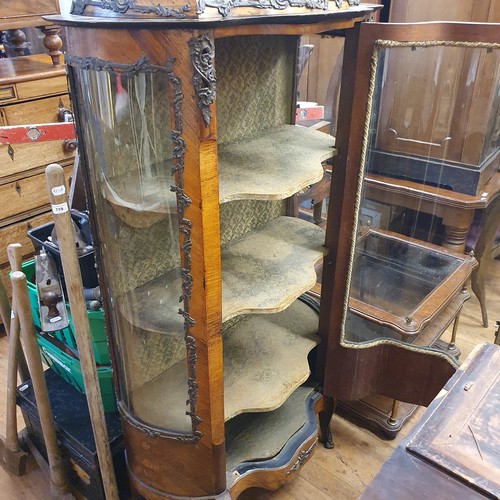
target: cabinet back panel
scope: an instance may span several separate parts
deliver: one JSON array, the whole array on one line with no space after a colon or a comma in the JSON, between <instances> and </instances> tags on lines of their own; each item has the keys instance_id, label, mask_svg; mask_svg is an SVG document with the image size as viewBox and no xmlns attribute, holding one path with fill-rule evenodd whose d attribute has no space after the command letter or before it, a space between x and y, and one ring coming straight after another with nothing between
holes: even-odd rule
<instances>
[{"instance_id":1,"label":"cabinet back panel","mask_svg":"<svg viewBox=\"0 0 500 500\"><path fill-rule=\"evenodd\" d=\"M290 123L295 73L295 58L297 39L291 36L242 36L215 40L215 63L217 74L217 95L216 100L218 143L224 143L244 139L257 133L277 125Z\"/></svg>"},{"instance_id":2,"label":"cabinet back panel","mask_svg":"<svg viewBox=\"0 0 500 500\"><path fill-rule=\"evenodd\" d=\"M242 36L215 40L215 62L217 74L217 95L216 99L218 143L222 144L244 139L279 125L291 123L291 103L295 98L293 94L295 74L295 58L297 38L292 36ZM221 244L224 244L257 228L276 217L286 214L286 205L285 201L264 201L244 200L222 204L220 208L221 230Z\"/></svg>"}]
</instances>

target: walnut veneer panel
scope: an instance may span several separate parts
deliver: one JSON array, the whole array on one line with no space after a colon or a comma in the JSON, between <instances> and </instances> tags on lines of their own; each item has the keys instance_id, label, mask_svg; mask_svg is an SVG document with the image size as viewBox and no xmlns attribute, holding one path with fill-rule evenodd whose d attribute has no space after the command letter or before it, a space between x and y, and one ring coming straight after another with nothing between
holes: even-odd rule
<instances>
[{"instance_id":1,"label":"walnut veneer panel","mask_svg":"<svg viewBox=\"0 0 500 500\"><path fill-rule=\"evenodd\" d=\"M292 125L282 125L264 131L253 137L219 146L219 161L220 203L243 199L277 200L286 198L323 178L322 162L333 156L334 138L321 132Z\"/></svg>"}]
</instances>

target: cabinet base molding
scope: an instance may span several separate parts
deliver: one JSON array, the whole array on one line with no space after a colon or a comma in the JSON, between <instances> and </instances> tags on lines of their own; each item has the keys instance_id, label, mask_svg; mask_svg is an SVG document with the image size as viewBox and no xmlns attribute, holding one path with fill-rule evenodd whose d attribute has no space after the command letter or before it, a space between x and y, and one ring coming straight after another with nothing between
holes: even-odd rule
<instances>
[{"instance_id":1,"label":"cabinet base molding","mask_svg":"<svg viewBox=\"0 0 500 500\"><path fill-rule=\"evenodd\" d=\"M186 496L170 494L153 488L145 484L128 468L129 477L134 488L141 495L149 499L178 499L215 500L236 499L244 490L254 487L276 490L306 463L315 450L320 439L317 414L325 410L324 399L320 392L306 386L299 387L285 404L276 411L253 414L251 428L245 428L245 415L235 418L233 422L226 423L226 434L230 435L226 442L229 469L226 473L227 486L226 490L216 495ZM249 443L250 450L261 455L253 461L246 461L230 466L231 458L239 457L238 440L242 445ZM268 459L262 460L266 453L274 454ZM290 433L295 424L297 430ZM277 447L277 453L272 451L273 447ZM284 442L278 443L281 438Z\"/></svg>"}]
</instances>

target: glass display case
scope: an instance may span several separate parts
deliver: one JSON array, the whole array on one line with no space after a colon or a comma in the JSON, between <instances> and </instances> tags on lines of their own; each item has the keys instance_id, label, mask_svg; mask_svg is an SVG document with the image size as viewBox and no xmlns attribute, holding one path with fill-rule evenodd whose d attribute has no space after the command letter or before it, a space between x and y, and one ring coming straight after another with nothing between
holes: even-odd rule
<instances>
[{"instance_id":1,"label":"glass display case","mask_svg":"<svg viewBox=\"0 0 500 500\"><path fill-rule=\"evenodd\" d=\"M473 256L462 253L475 208L484 208L492 197L491 183L498 166L498 91L500 83L500 50L498 30L492 25L467 25L440 23L396 25L375 23L362 25L359 36L348 34L345 51L356 54L355 59L345 59L340 122L347 126L338 130L337 147L339 152L334 162L327 232L327 246L342 238L350 238L350 251L334 250L324 261L321 308L329 311L320 317L320 369L326 367L324 392L339 399L339 410L393 438L418 404L427 405L458 364L459 351L455 343L460 311L469 294L464 286L477 264ZM401 382L410 372L412 383Z\"/></svg>"},{"instance_id":2,"label":"glass display case","mask_svg":"<svg viewBox=\"0 0 500 500\"><path fill-rule=\"evenodd\" d=\"M352 400L375 394L422 405L432 400L458 366L449 352L432 346L458 314L466 297L460 291L474 265L474 258L419 237L423 229L397 207L382 208L378 199L365 204L365 176L372 126L376 63L372 79L363 80L371 68L373 41L393 38L380 26L364 27L376 7L349 2L267 4L218 2L152 7L149 2L107 2L83 0L74 3L73 15L56 18L65 27L68 50L66 58L94 231L94 240L127 453L128 470L133 488L145 498L235 498L248 487L277 488L308 460L320 440L331 446L329 427L334 399ZM296 125L296 61L300 34L344 35L346 40L337 134L339 153L333 166L327 229L294 216L292 197L323 178L323 164L333 155L334 137ZM307 294L317 283L316 267L323 261L321 305ZM417 212L430 195L426 192L411 198L410 209ZM452 26L441 32L455 40L468 32ZM486 29L481 34L498 44L499 33ZM413 37L430 36L431 28L420 28ZM391 186L387 192L400 193L400 188Z\"/></svg>"},{"instance_id":3,"label":"glass display case","mask_svg":"<svg viewBox=\"0 0 500 500\"><path fill-rule=\"evenodd\" d=\"M373 125L376 130L371 138L371 150L367 169L376 174L410 180L470 195L478 195L500 165L500 52L490 43L463 43L444 40L439 44L422 41L406 43L393 41L381 42L377 48L378 67L377 86L373 106L377 110Z\"/></svg>"},{"instance_id":4,"label":"glass display case","mask_svg":"<svg viewBox=\"0 0 500 500\"><path fill-rule=\"evenodd\" d=\"M353 28L369 17L376 7L352 2L293 2L282 4L217 2L152 7L149 2L100 2L83 0L73 4L73 14L56 19L65 26L68 49L66 58L89 204L93 220L94 240L117 391L118 406L123 424L129 474L133 488L144 498L234 498L252 485L275 489L296 472L311 455L320 439L329 445L328 425L334 407L311 376L310 360L318 344L318 302L305 295L317 282L316 268L326 253L324 228L292 216L290 197L323 178L323 162L333 157L334 138L326 133L295 126L296 58L301 33L331 34Z\"/></svg>"}]
</instances>

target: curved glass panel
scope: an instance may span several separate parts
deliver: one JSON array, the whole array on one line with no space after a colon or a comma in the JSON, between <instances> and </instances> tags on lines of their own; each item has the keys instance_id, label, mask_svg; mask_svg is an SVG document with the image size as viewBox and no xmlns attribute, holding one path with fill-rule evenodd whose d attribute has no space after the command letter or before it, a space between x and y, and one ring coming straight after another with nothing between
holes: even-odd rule
<instances>
[{"instance_id":1,"label":"curved glass panel","mask_svg":"<svg viewBox=\"0 0 500 500\"><path fill-rule=\"evenodd\" d=\"M467 235L474 221L474 207L480 206L498 173L500 150L500 47L496 44L444 42L397 42L378 40L374 52L368 114L363 145L363 169L360 182L351 266L350 292L344 315L343 341L349 343L371 343L381 341L399 341L421 347L433 346L457 317L467 295L462 289L475 264L474 259L464 253ZM468 251L475 243L467 241Z\"/></svg>"},{"instance_id":2,"label":"curved glass panel","mask_svg":"<svg viewBox=\"0 0 500 500\"><path fill-rule=\"evenodd\" d=\"M73 91L76 95L81 137L92 187L101 255L105 270L106 296L111 317L112 333L118 356L120 391L122 402L134 416L148 424L175 432L192 432L192 424L189 416L188 369L184 336L183 297L180 240L176 193L170 188L176 184L171 125L171 88L166 68L151 66L143 61L141 65L125 66L87 59L85 64L71 63Z\"/></svg>"}]
</instances>

